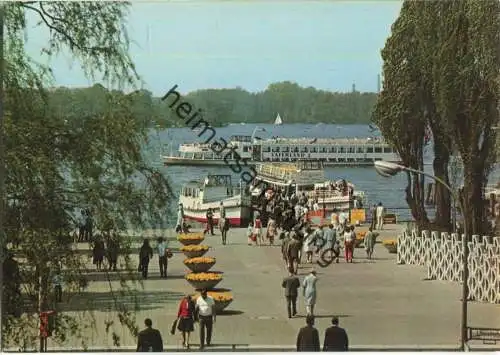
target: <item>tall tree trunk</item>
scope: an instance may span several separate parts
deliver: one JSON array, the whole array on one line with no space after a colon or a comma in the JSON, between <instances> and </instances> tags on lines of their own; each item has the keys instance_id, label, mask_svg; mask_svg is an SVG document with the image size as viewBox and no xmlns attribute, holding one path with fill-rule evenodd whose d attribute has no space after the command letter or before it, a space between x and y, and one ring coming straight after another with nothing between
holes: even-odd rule
<instances>
[{"instance_id":1,"label":"tall tree trunk","mask_svg":"<svg viewBox=\"0 0 500 355\"><path fill-rule=\"evenodd\" d=\"M438 183L435 184L436 191L436 213L434 222L437 228L444 230L450 230L451 224L451 197L447 188ZM433 163L434 175L439 178L449 185L450 185L448 168L450 160L450 153L447 147L436 139L434 146L434 153L435 157Z\"/></svg>"},{"instance_id":2,"label":"tall tree trunk","mask_svg":"<svg viewBox=\"0 0 500 355\"><path fill-rule=\"evenodd\" d=\"M406 196L406 201L409 205L412 216L415 220L416 224L421 228L425 228L429 223L429 221L425 209L422 196L422 188L420 176L411 173L407 173L408 184L405 190Z\"/></svg>"},{"instance_id":3,"label":"tall tree trunk","mask_svg":"<svg viewBox=\"0 0 500 355\"><path fill-rule=\"evenodd\" d=\"M487 232L488 228L488 223L486 223L484 192L485 180L483 176L483 167L476 165L471 168L469 163L464 168L464 219L466 224L467 232L469 238L474 234L478 234L480 235Z\"/></svg>"}]
</instances>

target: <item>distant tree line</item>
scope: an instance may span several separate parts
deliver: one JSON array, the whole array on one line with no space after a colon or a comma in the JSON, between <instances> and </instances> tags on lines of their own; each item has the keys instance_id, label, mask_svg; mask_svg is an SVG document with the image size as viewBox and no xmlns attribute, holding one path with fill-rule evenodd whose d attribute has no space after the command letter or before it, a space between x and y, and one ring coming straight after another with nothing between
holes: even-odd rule
<instances>
[{"instance_id":1,"label":"distant tree line","mask_svg":"<svg viewBox=\"0 0 500 355\"><path fill-rule=\"evenodd\" d=\"M354 91L347 93L332 92L320 90L311 87L305 88L291 82L272 83L264 92L252 93L239 88L231 89L205 89L184 94L184 98L197 108L203 110L205 119L213 126L221 126L231 123L245 122L250 123L273 123L278 112L285 123L320 123L366 124L370 122L371 113L376 101L376 93L365 93ZM104 112L107 104L105 99L107 91L102 85L98 84L91 87L79 89L57 88L50 92L50 106L57 112L66 117L72 117L77 119L90 114L96 114ZM183 123L176 118L166 104L147 90L139 90L129 95L133 100L133 113L138 119L153 126L168 127L182 127Z\"/></svg>"}]
</instances>

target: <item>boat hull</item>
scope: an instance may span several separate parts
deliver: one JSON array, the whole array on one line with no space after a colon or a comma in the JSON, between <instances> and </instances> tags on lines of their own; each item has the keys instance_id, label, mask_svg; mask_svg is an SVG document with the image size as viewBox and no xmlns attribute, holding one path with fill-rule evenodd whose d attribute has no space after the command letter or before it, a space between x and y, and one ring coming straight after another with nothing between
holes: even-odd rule
<instances>
[{"instance_id":1,"label":"boat hull","mask_svg":"<svg viewBox=\"0 0 500 355\"><path fill-rule=\"evenodd\" d=\"M168 156L164 156L163 161L165 166L227 166L227 163L222 159L198 159L178 157ZM349 162L335 161L324 161L323 164L325 166L354 166L352 167L361 166L373 166L375 160L370 160L364 161ZM262 163L259 161L247 161L247 166L254 166L258 163ZM294 163L294 160L290 161Z\"/></svg>"},{"instance_id":2,"label":"boat hull","mask_svg":"<svg viewBox=\"0 0 500 355\"><path fill-rule=\"evenodd\" d=\"M239 227L246 226L251 219L251 208L249 207L239 206L241 207L225 207L226 216L231 226L235 227ZM184 214L186 219L194 221L205 224L207 223L206 213L206 209L196 209L184 208ZM215 211L213 220L215 225L217 225L219 221L220 217L219 211Z\"/></svg>"},{"instance_id":3,"label":"boat hull","mask_svg":"<svg viewBox=\"0 0 500 355\"><path fill-rule=\"evenodd\" d=\"M173 157L163 157L164 165L167 166L175 166L173 165L182 166L227 166L227 163L222 159L196 159L177 157ZM247 163L248 167L256 164L250 161Z\"/></svg>"},{"instance_id":4,"label":"boat hull","mask_svg":"<svg viewBox=\"0 0 500 355\"><path fill-rule=\"evenodd\" d=\"M202 223L207 223L206 212L210 207L213 211L213 220L216 225L219 221L220 217L220 201L216 201L203 203L193 198L185 197L181 195L178 202L183 204L184 215L186 219ZM225 208L226 217L228 220L231 226L235 227L246 226L251 219L251 203L249 198L242 198L239 194L228 199L222 200Z\"/></svg>"}]
</instances>

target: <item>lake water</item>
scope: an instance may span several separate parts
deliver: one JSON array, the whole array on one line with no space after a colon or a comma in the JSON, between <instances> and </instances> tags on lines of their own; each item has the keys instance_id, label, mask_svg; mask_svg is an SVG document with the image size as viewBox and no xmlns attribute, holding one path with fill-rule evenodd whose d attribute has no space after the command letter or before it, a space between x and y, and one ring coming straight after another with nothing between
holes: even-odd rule
<instances>
[{"instance_id":1,"label":"lake water","mask_svg":"<svg viewBox=\"0 0 500 355\"><path fill-rule=\"evenodd\" d=\"M362 167L327 167L325 173L328 179L336 180L345 179L353 183L357 189L365 192L369 206L382 201L389 211L393 211L399 215L400 220L406 220L410 219L409 211L406 203L404 190L407 183L406 174L400 174L391 178L385 178L377 174L374 168L369 166ZM229 174L234 176L233 183L238 183L240 174L234 174L229 167L222 166L218 167L164 166L159 155L164 154L176 153L180 143L201 141L197 134L188 128L172 128L164 131L154 131L149 138L149 145L147 151L148 157L163 173L169 177L174 190L177 195L184 183L193 180L201 181L208 174ZM255 135L262 138L269 138L273 136L290 137L332 138L337 137L362 137L377 136L377 133L372 133L367 125L305 124L285 124L280 126L256 124L233 124L228 126L216 129L218 137L228 138L233 135L251 135L257 127L259 128ZM497 182L500 176L500 170L496 168L490 176L490 182ZM427 160L431 163L432 155L432 146L428 145ZM425 165L425 171L432 173L432 165ZM174 224L175 216L170 216L169 221ZM171 203L173 207L177 204L177 199ZM428 215L433 216L432 208ZM461 181L457 179L457 184Z\"/></svg>"}]
</instances>

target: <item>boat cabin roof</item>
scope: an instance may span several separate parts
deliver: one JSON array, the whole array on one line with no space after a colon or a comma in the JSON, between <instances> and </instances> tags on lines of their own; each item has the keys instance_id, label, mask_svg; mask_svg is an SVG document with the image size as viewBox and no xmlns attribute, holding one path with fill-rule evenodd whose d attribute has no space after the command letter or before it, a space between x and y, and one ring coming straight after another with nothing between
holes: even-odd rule
<instances>
[{"instance_id":1,"label":"boat cabin roof","mask_svg":"<svg viewBox=\"0 0 500 355\"><path fill-rule=\"evenodd\" d=\"M303 145L315 144L318 145L322 144L327 145L366 145L383 144L387 144L382 137L367 137L359 138L361 137L345 138L316 138L312 137L290 138L277 137L275 138L270 138L262 140L262 144L271 145L281 144L288 145L302 144Z\"/></svg>"},{"instance_id":2,"label":"boat cabin roof","mask_svg":"<svg viewBox=\"0 0 500 355\"><path fill-rule=\"evenodd\" d=\"M208 175L201 181L195 181L193 180L186 183L182 188L198 188L202 189L204 187L220 187L218 186L226 187L231 186L231 175Z\"/></svg>"}]
</instances>

